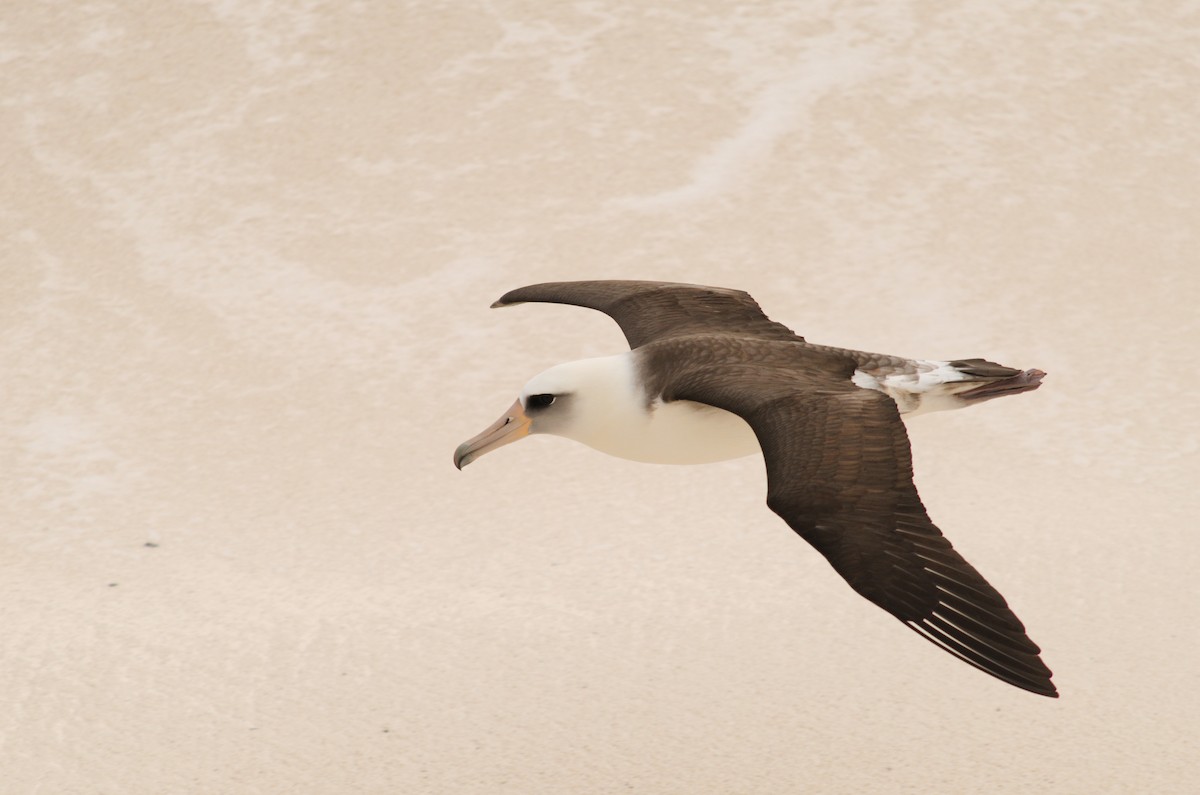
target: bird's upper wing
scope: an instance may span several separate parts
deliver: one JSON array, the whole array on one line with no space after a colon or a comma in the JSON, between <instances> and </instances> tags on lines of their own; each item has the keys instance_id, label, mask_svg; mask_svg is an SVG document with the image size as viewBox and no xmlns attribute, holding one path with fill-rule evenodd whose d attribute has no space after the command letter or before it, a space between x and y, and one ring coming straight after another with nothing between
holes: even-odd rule
<instances>
[{"instance_id":1,"label":"bird's upper wing","mask_svg":"<svg viewBox=\"0 0 1200 795\"><path fill-rule=\"evenodd\" d=\"M760 362L754 365L706 366L700 375L679 375L668 397L698 401L731 411L744 418L756 433L764 455L768 479L768 505L830 562L855 590L951 654L1010 684L1045 696L1058 695L1036 646L999 592L954 550L926 513L913 482L910 445L895 403L883 394L804 375L785 367L773 368Z\"/></svg>"},{"instance_id":2,"label":"bird's upper wing","mask_svg":"<svg viewBox=\"0 0 1200 795\"><path fill-rule=\"evenodd\" d=\"M700 333L730 333L745 337L795 342L803 340L785 326L770 320L750 295L743 291L705 286L661 282L612 280L544 283L520 288L507 293L491 306L500 307L527 302L544 302L575 305L603 311L617 322L632 348L665 339Z\"/></svg>"}]
</instances>

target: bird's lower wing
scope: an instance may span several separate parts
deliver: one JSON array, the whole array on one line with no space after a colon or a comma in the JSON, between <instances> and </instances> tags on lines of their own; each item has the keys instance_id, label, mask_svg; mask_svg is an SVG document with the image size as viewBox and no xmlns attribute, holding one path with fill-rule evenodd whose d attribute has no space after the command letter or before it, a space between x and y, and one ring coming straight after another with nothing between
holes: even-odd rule
<instances>
[{"instance_id":1,"label":"bird's lower wing","mask_svg":"<svg viewBox=\"0 0 1200 795\"><path fill-rule=\"evenodd\" d=\"M744 371L735 379L708 376L703 394L687 396L740 414L754 429L762 447L768 475L768 505L830 562L855 590L940 647L968 663L1010 684L1045 696L1057 696L1050 671L1039 657L1040 651L1001 595L955 551L928 517L913 483L910 445L895 404L884 395L850 386L824 389L788 389L784 375L770 376L772 382L753 387Z\"/></svg>"},{"instance_id":2,"label":"bird's lower wing","mask_svg":"<svg viewBox=\"0 0 1200 795\"><path fill-rule=\"evenodd\" d=\"M1040 651L1001 594L956 551L927 516L913 488L889 511L873 506L869 496L843 492L844 505L837 511L820 515L786 496L774 495L768 502L800 535L822 553L855 590L890 613L930 641L964 661L1010 684L1042 695L1057 696L1050 671L1040 658Z\"/></svg>"}]
</instances>

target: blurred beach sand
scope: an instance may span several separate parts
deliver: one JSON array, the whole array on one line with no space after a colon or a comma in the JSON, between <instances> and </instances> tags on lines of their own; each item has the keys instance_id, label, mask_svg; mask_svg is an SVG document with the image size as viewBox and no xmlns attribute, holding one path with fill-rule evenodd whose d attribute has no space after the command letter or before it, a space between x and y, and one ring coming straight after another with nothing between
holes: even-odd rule
<instances>
[{"instance_id":1,"label":"blurred beach sand","mask_svg":"<svg viewBox=\"0 0 1200 795\"><path fill-rule=\"evenodd\" d=\"M0 275L0 751L3 793L925 793L1188 793L1200 790L1197 503L1200 409L1192 375L1200 342L1200 13L1192 3L988 3L530 4L504 1L451 4L185 3L12 6L0 28L4 124ZM505 290L541 280L656 278L748 289L773 318L815 342L921 357L982 357L1050 373L1039 392L911 422L917 482L931 515L959 550L1004 593L1055 672L1058 702L1005 686L918 639L856 594L768 509L759 458L702 467L653 467L609 458L558 438L532 438L455 472L453 448L496 418L530 376L557 362L623 350L618 328L601 314L556 305L487 310Z\"/></svg>"}]
</instances>

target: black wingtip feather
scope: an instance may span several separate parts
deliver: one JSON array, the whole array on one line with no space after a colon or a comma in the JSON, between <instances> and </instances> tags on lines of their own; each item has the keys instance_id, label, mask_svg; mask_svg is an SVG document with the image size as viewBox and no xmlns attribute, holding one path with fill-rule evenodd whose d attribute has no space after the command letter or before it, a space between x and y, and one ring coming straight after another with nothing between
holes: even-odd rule
<instances>
[{"instance_id":1,"label":"black wingtip feather","mask_svg":"<svg viewBox=\"0 0 1200 795\"><path fill-rule=\"evenodd\" d=\"M1000 680L1029 692L1052 698L1058 698L1058 691L1051 680L1052 672L1038 659L1038 669L1027 674L1009 670L1006 666L999 665L938 631L935 627L928 626L925 622L902 622L923 638L972 666Z\"/></svg>"}]
</instances>

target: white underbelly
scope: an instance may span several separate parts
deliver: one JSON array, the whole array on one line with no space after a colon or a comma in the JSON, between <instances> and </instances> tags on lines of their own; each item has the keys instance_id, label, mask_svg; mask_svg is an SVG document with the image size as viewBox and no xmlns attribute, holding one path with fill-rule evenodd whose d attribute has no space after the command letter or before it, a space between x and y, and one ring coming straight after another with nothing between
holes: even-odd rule
<instances>
[{"instance_id":1,"label":"white underbelly","mask_svg":"<svg viewBox=\"0 0 1200 795\"><path fill-rule=\"evenodd\" d=\"M740 417L727 411L691 401L674 401L658 404L636 424L626 425L621 434L606 434L604 438L588 441L592 446L611 455L641 462L667 464L702 464L742 457L760 452L758 441L750 426Z\"/></svg>"}]
</instances>

